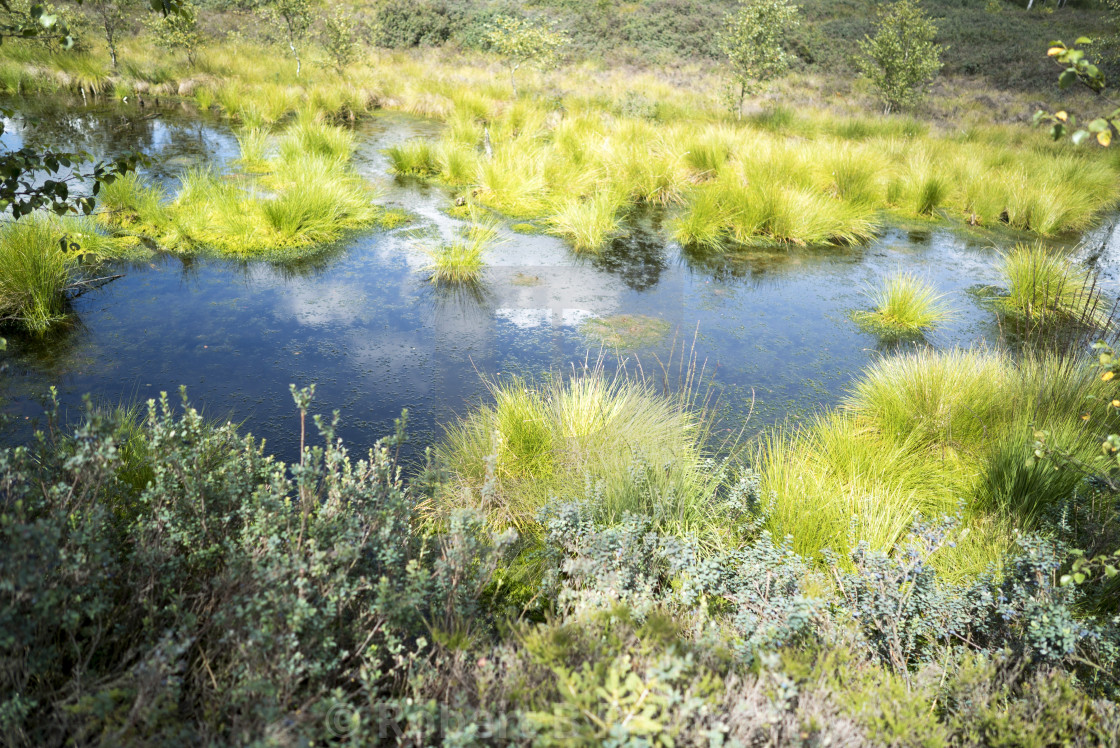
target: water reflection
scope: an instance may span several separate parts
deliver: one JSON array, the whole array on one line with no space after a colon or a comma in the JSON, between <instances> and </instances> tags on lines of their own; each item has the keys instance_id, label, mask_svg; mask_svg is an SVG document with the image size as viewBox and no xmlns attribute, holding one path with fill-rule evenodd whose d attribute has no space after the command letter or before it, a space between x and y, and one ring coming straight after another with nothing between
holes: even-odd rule
<instances>
[{"instance_id":1,"label":"water reflection","mask_svg":"<svg viewBox=\"0 0 1120 748\"><path fill-rule=\"evenodd\" d=\"M690 341L697 330L695 353L722 388L728 413L753 411L751 429L836 403L855 374L874 357L895 349L856 327L848 313L867 304L862 292L900 268L915 271L953 299L958 315L914 344L945 347L997 340L1003 335L993 310L966 290L977 284L999 284L995 248L941 229L892 230L865 246L707 253L685 250L664 238L658 213L646 213L598 257L577 256L555 237L506 233L488 254L481 283L471 287L434 288L424 272L429 244L452 239L463 225L446 214L452 198L439 187L389 177L380 147L438 131L438 124L391 114L361 125L358 168L380 189L382 202L406 207L416 218L410 227L355 236L295 263L253 262L165 256L125 269L126 277L74 301L77 323L42 340L10 335L12 367L0 381L8 413L26 414L46 385L57 384L65 406L74 411L86 391L112 402L134 395L143 399L186 383L193 401L216 413L230 413L287 460L294 456L297 430L288 385L318 382L318 409L343 411L342 435L359 451L390 430L402 407L410 408L416 446L438 437L439 426L486 392L479 375L565 369L599 346L581 336L580 325L588 318L631 313L667 321L676 334L637 352L645 361L667 357L674 339ZM60 123L35 137L69 138L102 155L144 146L157 154L152 174L172 181L181 170L201 162L226 163L236 156L236 140L222 123L173 115L135 122L127 115L91 109L59 115ZM1109 234L1100 261L1119 254ZM19 122L11 138L31 137ZM17 426L6 436L22 438Z\"/></svg>"}]
</instances>

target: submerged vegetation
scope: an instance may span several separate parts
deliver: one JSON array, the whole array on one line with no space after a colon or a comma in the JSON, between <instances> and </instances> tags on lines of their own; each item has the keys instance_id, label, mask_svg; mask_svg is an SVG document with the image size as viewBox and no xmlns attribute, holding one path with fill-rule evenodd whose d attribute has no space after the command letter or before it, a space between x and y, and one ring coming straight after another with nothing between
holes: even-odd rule
<instances>
[{"instance_id":1,"label":"submerged vegetation","mask_svg":"<svg viewBox=\"0 0 1120 748\"><path fill-rule=\"evenodd\" d=\"M917 336L949 318L950 311L943 301L944 296L912 273L898 273L888 278L881 287L867 294L874 307L872 311L857 311L854 315L857 322L879 334L890 337Z\"/></svg>"},{"instance_id":2,"label":"submerged vegetation","mask_svg":"<svg viewBox=\"0 0 1120 748\"><path fill-rule=\"evenodd\" d=\"M638 314L621 314L609 317L589 319L580 326L580 332L586 337L610 349L626 349L650 345L663 340L670 330L669 323L660 319Z\"/></svg>"}]
</instances>

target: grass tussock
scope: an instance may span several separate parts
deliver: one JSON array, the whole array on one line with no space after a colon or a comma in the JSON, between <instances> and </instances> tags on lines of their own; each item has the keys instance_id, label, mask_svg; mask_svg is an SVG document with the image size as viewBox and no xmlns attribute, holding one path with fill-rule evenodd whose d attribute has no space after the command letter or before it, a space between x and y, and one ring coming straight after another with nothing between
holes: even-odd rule
<instances>
[{"instance_id":1,"label":"grass tussock","mask_svg":"<svg viewBox=\"0 0 1120 748\"><path fill-rule=\"evenodd\" d=\"M847 537L866 538L875 549L888 550L897 544L915 518L963 512L968 533L955 547L942 550L934 561L948 578L976 575L999 561L1014 539L1014 530L1032 530L1042 513L1068 499L1082 478L1074 471L1055 471L1051 465L1028 463L1037 430L1047 431L1051 444L1086 461L1099 453L1101 437L1083 421L1087 396L1104 396L1100 381L1083 362L1051 355L1017 362L1004 354L988 351L919 352L886 358L872 366L855 386L844 408L787 432L769 436L761 446L762 495L771 497L770 529L778 536L792 535L797 552L814 557L828 547L844 556ZM1117 427L1105 400L1091 421L1104 429Z\"/></svg>"},{"instance_id":2,"label":"grass tussock","mask_svg":"<svg viewBox=\"0 0 1120 748\"><path fill-rule=\"evenodd\" d=\"M698 533L714 542L726 533L719 517L720 492L730 476L715 460L717 450L711 439L712 414L695 399L689 387L677 395L663 395L643 378L620 373L612 375L597 367L536 382L514 377L487 381L491 398L448 427L438 452L452 478L434 504L440 509L480 501L496 523L531 529L542 509L555 500L591 500L603 522L617 522L630 512L652 517L659 526L673 533Z\"/></svg>"},{"instance_id":3,"label":"grass tussock","mask_svg":"<svg viewBox=\"0 0 1120 748\"><path fill-rule=\"evenodd\" d=\"M498 239L498 223L481 219L476 215L472 224L466 231L466 235L464 239L451 242L429 252L432 262L424 268L429 274L430 282L439 285L451 285L476 283L480 281L485 264L484 256Z\"/></svg>"},{"instance_id":4,"label":"grass tussock","mask_svg":"<svg viewBox=\"0 0 1120 748\"><path fill-rule=\"evenodd\" d=\"M205 168L189 170L182 178L178 192L169 200L159 188L147 185L135 174L116 181L102 191L100 219L108 226L142 235L173 251L209 250L231 255L248 256L301 249L334 241L348 231L378 223L383 213L373 203L373 191L348 163L354 146L352 134L344 129L314 121L298 120L274 139L257 130L244 130L238 140L242 147L241 165L254 174L243 176L221 174Z\"/></svg>"},{"instance_id":5,"label":"grass tussock","mask_svg":"<svg viewBox=\"0 0 1120 748\"><path fill-rule=\"evenodd\" d=\"M1117 202L1118 163L1097 151L1047 142L1044 134L1013 126L974 127L944 135L909 117L846 117L780 108L732 122L701 85L676 86L651 74L601 73L570 66L541 79L523 81L526 91L570 91L559 98L530 95L511 98L509 87L495 83L490 65L472 57L384 52L351 66L344 75L296 75L291 65L246 40L201 48L192 68L152 52L145 39L128 39L121 42L122 68L112 75L99 54L57 55L30 45L9 45L0 50L0 90L23 94L67 89L183 97L240 123L244 131L267 130L282 122L348 121L384 108L440 119L447 125L436 140L415 139L386 150L394 172L439 179L470 191L495 211L548 223L582 250L598 250L618 232L617 223L636 204L671 206L677 239L692 246L726 248L742 245L845 243L872 236L886 215L1012 228L1047 236L1082 230ZM326 158L338 158L350 144L328 141L341 131L312 128L289 147ZM261 151L243 141L246 162L260 166Z\"/></svg>"},{"instance_id":6,"label":"grass tussock","mask_svg":"<svg viewBox=\"0 0 1120 748\"><path fill-rule=\"evenodd\" d=\"M856 321L876 333L888 336L917 336L948 319L951 313L944 301L944 296L923 280L910 273L898 273L888 278L882 286L866 293L874 308L869 311L859 311L854 314Z\"/></svg>"},{"instance_id":7,"label":"grass tussock","mask_svg":"<svg viewBox=\"0 0 1120 748\"><path fill-rule=\"evenodd\" d=\"M1035 322L1077 322L1097 326L1106 322L1107 312L1100 302L1099 293L1091 273L1065 254L1040 244L1020 244L1001 255L1003 276L1007 285L1006 294L996 301L1000 309L1012 315Z\"/></svg>"},{"instance_id":8,"label":"grass tussock","mask_svg":"<svg viewBox=\"0 0 1120 748\"><path fill-rule=\"evenodd\" d=\"M11 324L33 333L39 334L64 321L68 314L67 294L79 283L85 270L95 268L101 261L120 257L133 258L137 251L135 239L105 236L89 218L59 217L45 213L38 213L18 220L6 220L0 224L0 324Z\"/></svg>"},{"instance_id":9,"label":"grass tussock","mask_svg":"<svg viewBox=\"0 0 1120 748\"><path fill-rule=\"evenodd\" d=\"M56 227L49 218L36 216L21 220L6 222L0 229L0 322L15 323L34 333L42 333L51 326L65 319L67 313L65 292L71 282L75 265L74 258L61 248Z\"/></svg>"}]
</instances>

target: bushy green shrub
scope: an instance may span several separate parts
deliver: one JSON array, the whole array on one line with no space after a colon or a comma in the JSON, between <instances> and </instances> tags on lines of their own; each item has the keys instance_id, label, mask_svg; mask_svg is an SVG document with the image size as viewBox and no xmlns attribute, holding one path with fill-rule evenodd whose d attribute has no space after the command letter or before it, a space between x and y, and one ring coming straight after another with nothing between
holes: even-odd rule
<instances>
[{"instance_id":1,"label":"bushy green shrub","mask_svg":"<svg viewBox=\"0 0 1120 748\"><path fill-rule=\"evenodd\" d=\"M425 0L418 2L411 0L384 0L375 7L372 24L373 41L377 46L394 49L402 49L420 46L438 46L448 41L456 27L460 15L440 0Z\"/></svg>"},{"instance_id":2,"label":"bushy green shrub","mask_svg":"<svg viewBox=\"0 0 1120 748\"><path fill-rule=\"evenodd\" d=\"M889 745L912 744L1102 745L1117 735L1120 634L1116 621L1088 614L1088 588L1057 582L1069 556L1053 538L1024 537L1004 571L959 586L942 580L928 562L961 532L953 519L918 525L893 556L858 546L849 565L827 570L809 563L763 531L767 502L755 475L746 472L736 489L741 541L723 550L659 528L657 518L641 512L607 520L588 502L554 504L544 511L534 558L544 574L530 604L512 608L504 586L514 536L491 533L478 512L453 510L434 527L416 517L414 499L392 456L404 434L379 442L364 461L353 459L335 435L336 419L311 418L324 446L305 446L312 391L292 389L301 423L299 463L285 465L264 454L259 442L162 396L145 414L92 410L72 433L55 424L30 447L0 450L0 717L7 745L104 744L643 745L670 737L677 745Z\"/></svg>"},{"instance_id":3,"label":"bushy green shrub","mask_svg":"<svg viewBox=\"0 0 1120 748\"><path fill-rule=\"evenodd\" d=\"M478 627L477 605L493 565L474 536L479 521L458 513L437 544L426 543L411 529L412 505L384 441L363 460L354 460L334 437L332 424L316 420L326 446L306 449L300 464L287 467L265 455L255 440L238 436L233 426L210 424L186 404L180 417L166 397L151 403L141 433L151 459L149 481L140 489L121 479L122 456L118 426L94 412L67 442L32 453L24 449L0 451L1 570L7 583L0 592L1 723L9 745L51 745L70 739L121 744L188 742L248 743L271 734L316 742L330 734L323 724L332 703L344 697L372 702L410 668L434 632Z\"/></svg>"}]
</instances>

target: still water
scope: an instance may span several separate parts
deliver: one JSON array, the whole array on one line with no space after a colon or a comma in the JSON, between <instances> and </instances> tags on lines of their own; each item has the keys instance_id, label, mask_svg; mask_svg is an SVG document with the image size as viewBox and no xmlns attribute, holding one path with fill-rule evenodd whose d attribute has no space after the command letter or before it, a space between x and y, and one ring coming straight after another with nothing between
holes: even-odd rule
<instances>
[{"instance_id":1,"label":"still water","mask_svg":"<svg viewBox=\"0 0 1120 748\"><path fill-rule=\"evenodd\" d=\"M54 384L68 415L79 413L83 393L110 404L146 399L186 384L192 402L211 415L234 418L285 460L295 456L298 437L289 384L317 384L316 411L342 411L342 436L359 452L392 430L393 419L408 407L413 444L423 446L438 438L439 427L485 394L483 376L560 372L600 352L581 332L582 321L633 313L664 319L674 331L661 342L623 354L649 372L683 348L692 349L718 391L730 426L750 414L748 432L837 404L859 370L883 352L877 340L850 321L851 310L866 307L865 292L897 269L915 271L945 293L956 313L951 321L928 335L923 343L939 348L999 342L1001 332L994 314L968 290L998 282L998 240L970 236L947 229L888 229L868 245L837 249L803 248L749 252L725 260L698 257L666 239L658 216L645 216L600 256L579 257L557 238L508 232L488 256L483 285L476 293L443 293L426 280L427 249L453 237L464 224L446 215L453 198L441 188L391 177L380 149L407 138L436 135L438 124L388 113L362 124L356 163L381 193L379 202L409 210L415 220L400 229L357 234L298 265L162 256L148 263L118 268L126 277L73 301L74 325L39 341L9 333L8 372L0 377L8 441L23 438L41 410L37 399ZM154 157L147 174L172 188L185 168L202 164L226 170L239 151L228 125L190 112L73 106L23 113L8 123L5 145L63 145L103 156L139 149ZM1110 223L1088 235L1081 254L1101 267L1107 292L1114 296L1118 267Z\"/></svg>"}]
</instances>

